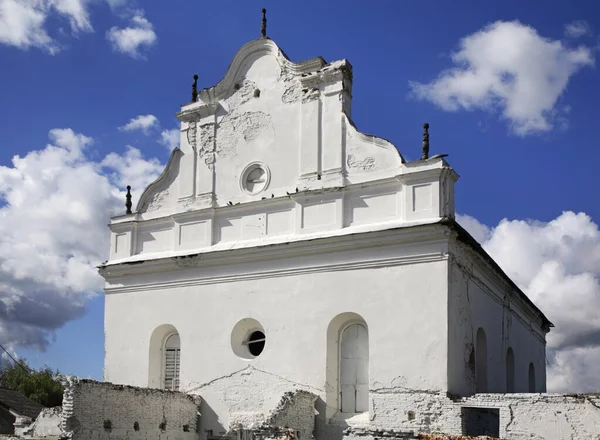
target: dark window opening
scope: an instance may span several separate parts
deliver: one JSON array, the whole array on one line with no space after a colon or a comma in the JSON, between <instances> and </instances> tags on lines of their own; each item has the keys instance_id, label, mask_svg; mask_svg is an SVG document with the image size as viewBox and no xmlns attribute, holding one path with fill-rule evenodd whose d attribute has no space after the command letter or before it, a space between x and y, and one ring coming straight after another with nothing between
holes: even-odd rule
<instances>
[{"instance_id":1,"label":"dark window opening","mask_svg":"<svg viewBox=\"0 0 600 440\"><path fill-rule=\"evenodd\" d=\"M500 437L500 413L498 408L472 407L461 407L461 413L462 435L473 437L486 436L496 438Z\"/></svg>"},{"instance_id":2,"label":"dark window opening","mask_svg":"<svg viewBox=\"0 0 600 440\"><path fill-rule=\"evenodd\" d=\"M254 356L259 356L262 352L264 348L266 339L264 333L260 331L255 331L249 335L247 343L249 352Z\"/></svg>"}]
</instances>

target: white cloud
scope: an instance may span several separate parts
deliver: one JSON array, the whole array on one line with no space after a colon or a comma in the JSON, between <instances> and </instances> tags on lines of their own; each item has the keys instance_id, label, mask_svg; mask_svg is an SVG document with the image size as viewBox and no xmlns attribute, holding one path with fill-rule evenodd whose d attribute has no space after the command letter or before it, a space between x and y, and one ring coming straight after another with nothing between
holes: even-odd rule
<instances>
[{"instance_id":1,"label":"white cloud","mask_svg":"<svg viewBox=\"0 0 600 440\"><path fill-rule=\"evenodd\" d=\"M61 50L60 44L48 34L46 27L47 19L53 14L68 20L73 33L86 32L93 32L87 5L87 0L0 0L0 43L23 49L34 47L47 51L51 54L55 54Z\"/></svg>"},{"instance_id":2,"label":"white cloud","mask_svg":"<svg viewBox=\"0 0 600 440\"><path fill-rule=\"evenodd\" d=\"M106 38L111 42L114 50L121 53L128 55L136 59L143 59L145 58L140 51L143 48L148 48L155 44L157 40L157 36L153 29L153 25L145 18L142 11L137 11L131 20L131 26L124 28L112 27L106 34Z\"/></svg>"},{"instance_id":3,"label":"white cloud","mask_svg":"<svg viewBox=\"0 0 600 440\"><path fill-rule=\"evenodd\" d=\"M52 54L57 53L60 49L58 45L48 34L45 28L45 21L47 17L47 12L38 1L7 0L0 0L0 43L16 47L22 49L27 49L34 47L45 50Z\"/></svg>"},{"instance_id":4,"label":"white cloud","mask_svg":"<svg viewBox=\"0 0 600 440\"><path fill-rule=\"evenodd\" d=\"M427 84L414 81L410 82L412 94L416 99L427 100L447 111L469 110L500 111L514 133L522 136L552 130L559 119L559 125L564 125L564 112L557 102L563 94L571 77L583 67L593 65L594 61L591 50L587 47L569 48L560 41L547 39L539 35L535 29L517 22L506 22L498 21L473 34L464 37L459 44L459 50L452 54L451 58L455 66L441 72L437 79Z\"/></svg>"},{"instance_id":5,"label":"white cloud","mask_svg":"<svg viewBox=\"0 0 600 440\"><path fill-rule=\"evenodd\" d=\"M161 132L161 136L158 143L166 147L170 151L179 146L180 140L180 129L176 128L174 129L164 130Z\"/></svg>"},{"instance_id":6,"label":"white cloud","mask_svg":"<svg viewBox=\"0 0 600 440\"><path fill-rule=\"evenodd\" d=\"M0 166L0 343L9 347L24 346L44 349L52 332L70 320L82 315L84 302L104 285L95 268L108 255L108 232L106 226L109 216L124 212L124 184L129 181L135 186L134 199L163 169L156 159L146 161L137 150L129 148L122 157L112 152L101 163L90 160L86 153L93 140L70 129L54 129L49 132L51 143L44 148L32 151L22 157L14 156L11 166Z\"/></svg>"},{"instance_id":7,"label":"white cloud","mask_svg":"<svg viewBox=\"0 0 600 440\"><path fill-rule=\"evenodd\" d=\"M39 48L51 54L59 53L64 47L56 38L52 37L48 27L48 19L56 17L68 20L72 33L93 32L89 8L90 4L99 3L98 0L0 0L0 43L26 50L30 48ZM134 28L121 29L113 28L109 32L116 31L115 38L119 41L123 41L124 50L131 50L132 42L137 39L137 45L151 45L156 40L156 36L152 30L152 26L143 16L143 11L134 11L132 21ZM131 0L104 0L115 14L119 11L125 15L132 15L127 7ZM137 52L135 47L132 52Z\"/></svg>"},{"instance_id":8,"label":"white cloud","mask_svg":"<svg viewBox=\"0 0 600 440\"><path fill-rule=\"evenodd\" d=\"M159 127L159 122L157 117L151 114L146 115L140 115L136 117L131 119L127 124L119 128L119 130L124 131L134 131L139 130L148 135L151 129Z\"/></svg>"},{"instance_id":9,"label":"white cloud","mask_svg":"<svg viewBox=\"0 0 600 440\"><path fill-rule=\"evenodd\" d=\"M68 18L73 32L85 31L86 32L92 32L93 28L91 24L89 14L87 8L87 0L48 0L48 4L54 7L58 12L60 14Z\"/></svg>"},{"instance_id":10,"label":"white cloud","mask_svg":"<svg viewBox=\"0 0 600 440\"><path fill-rule=\"evenodd\" d=\"M600 387L600 378L596 373L600 357L600 270L600 230L590 217L583 213L566 212L548 223L535 221L503 220L494 228L490 228L467 216L457 216L457 220L476 238L483 237L482 246L556 326L548 335L548 357L550 362L547 382L549 391L562 392L574 392L597 391Z\"/></svg>"},{"instance_id":11,"label":"white cloud","mask_svg":"<svg viewBox=\"0 0 600 440\"><path fill-rule=\"evenodd\" d=\"M582 37L588 35L592 35L591 29L589 25L586 21L582 20L578 20L573 22L566 25L564 31L566 37L574 39Z\"/></svg>"},{"instance_id":12,"label":"white cloud","mask_svg":"<svg viewBox=\"0 0 600 440\"><path fill-rule=\"evenodd\" d=\"M140 150L128 145L125 155L121 155L114 153L109 153L101 163L102 166L112 171L111 177L114 182L123 188L130 184L132 191L141 193L149 183L148 176L157 176L163 171L164 167L158 159L145 160Z\"/></svg>"}]
</instances>

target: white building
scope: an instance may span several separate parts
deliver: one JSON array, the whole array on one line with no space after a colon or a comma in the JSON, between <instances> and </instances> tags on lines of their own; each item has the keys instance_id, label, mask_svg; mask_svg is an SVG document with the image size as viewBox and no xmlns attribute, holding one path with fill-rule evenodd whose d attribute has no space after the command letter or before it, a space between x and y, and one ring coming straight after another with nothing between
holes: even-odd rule
<instances>
[{"instance_id":1,"label":"white building","mask_svg":"<svg viewBox=\"0 0 600 440\"><path fill-rule=\"evenodd\" d=\"M235 56L223 79L215 86L198 92L198 101L182 106L180 148L174 150L163 174L144 191L134 213L112 218L110 259L99 268L106 281L105 340L105 381L136 386L177 389L202 395L201 436L221 436L233 426L258 424L287 390L305 389L318 395L316 438L325 438L345 426L368 426L393 411L377 403L382 394L408 391L468 396L478 392L545 392L545 336L552 324L454 219L454 184L459 177L441 155L407 163L391 142L359 132L351 120L352 66L345 60L327 63L321 58L292 63L272 40L264 37L245 44Z\"/></svg>"}]
</instances>

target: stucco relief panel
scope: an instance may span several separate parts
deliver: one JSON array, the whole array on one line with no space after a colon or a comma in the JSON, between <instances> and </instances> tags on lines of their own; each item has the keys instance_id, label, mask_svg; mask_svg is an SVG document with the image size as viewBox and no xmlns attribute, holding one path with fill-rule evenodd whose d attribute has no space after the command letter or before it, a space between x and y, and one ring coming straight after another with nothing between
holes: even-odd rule
<instances>
[{"instance_id":1,"label":"stucco relief panel","mask_svg":"<svg viewBox=\"0 0 600 440\"><path fill-rule=\"evenodd\" d=\"M197 121L191 121L188 126L187 133L186 132L188 142L193 149L196 149L197 135Z\"/></svg>"}]
</instances>

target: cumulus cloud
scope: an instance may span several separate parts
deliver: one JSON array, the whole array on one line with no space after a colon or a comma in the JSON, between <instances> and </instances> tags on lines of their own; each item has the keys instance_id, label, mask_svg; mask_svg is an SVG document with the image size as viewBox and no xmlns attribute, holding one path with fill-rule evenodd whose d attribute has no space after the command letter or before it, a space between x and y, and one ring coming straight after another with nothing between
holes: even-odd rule
<instances>
[{"instance_id":1,"label":"cumulus cloud","mask_svg":"<svg viewBox=\"0 0 600 440\"><path fill-rule=\"evenodd\" d=\"M574 39L582 37L588 35L592 34L591 28L587 22L583 20L578 20L573 22L566 25L564 31L566 37Z\"/></svg>"},{"instance_id":2,"label":"cumulus cloud","mask_svg":"<svg viewBox=\"0 0 600 440\"><path fill-rule=\"evenodd\" d=\"M68 129L54 129L49 132L51 143L45 147L13 158L11 166L0 166L0 343L8 347L21 346L44 349L52 333L67 322L82 315L85 302L104 286L94 266L106 259L108 252L108 231L106 227L109 216L124 212L124 182L133 181L139 188L138 193L158 175L162 167L156 159L146 161L138 150L129 148L123 156L112 153L100 162L90 160L86 154L93 139Z\"/></svg>"},{"instance_id":3,"label":"cumulus cloud","mask_svg":"<svg viewBox=\"0 0 600 440\"><path fill-rule=\"evenodd\" d=\"M118 185L123 188L130 185L134 191L142 192L149 183L148 176L157 176L163 171L164 167L157 158L148 160L143 157L141 151L131 146L127 146L125 154L121 155L114 153L108 154L101 163L102 166L112 171L110 174L112 180Z\"/></svg>"},{"instance_id":4,"label":"cumulus cloud","mask_svg":"<svg viewBox=\"0 0 600 440\"><path fill-rule=\"evenodd\" d=\"M45 22L48 15L44 9L37 6L35 2L24 2L17 0L0 0L0 43L16 47L22 49L28 49L31 47L41 48L52 54L59 52L59 46L48 34L45 28Z\"/></svg>"},{"instance_id":5,"label":"cumulus cloud","mask_svg":"<svg viewBox=\"0 0 600 440\"><path fill-rule=\"evenodd\" d=\"M175 129L163 130L160 136L159 143L164 146L170 151L179 146L180 140L180 129L176 128Z\"/></svg>"},{"instance_id":6,"label":"cumulus cloud","mask_svg":"<svg viewBox=\"0 0 600 440\"><path fill-rule=\"evenodd\" d=\"M555 325L548 335L548 353L549 365L547 382L548 390L556 392L587 392L600 390L600 379L597 375L597 366L600 361L600 261L600 232L597 224L585 213L565 212L550 222L511 220L503 220L496 226L491 228L468 216L456 216L459 223L481 242L483 247Z\"/></svg>"},{"instance_id":7,"label":"cumulus cloud","mask_svg":"<svg viewBox=\"0 0 600 440\"><path fill-rule=\"evenodd\" d=\"M46 51L51 54L55 54L61 50L61 45L49 35L47 28L47 19L53 15L68 20L73 33L86 32L92 32L93 30L87 6L87 0L0 0L0 43L16 47L21 49L38 48Z\"/></svg>"},{"instance_id":8,"label":"cumulus cloud","mask_svg":"<svg viewBox=\"0 0 600 440\"><path fill-rule=\"evenodd\" d=\"M113 27L106 33L106 37L112 44L113 50L130 56L135 59L146 59L140 50L147 49L155 44L157 40L157 36L153 29L153 25L144 17L143 11L137 11L131 19L130 26L123 28Z\"/></svg>"},{"instance_id":9,"label":"cumulus cloud","mask_svg":"<svg viewBox=\"0 0 600 440\"><path fill-rule=\"evenodd\" d=\"M151 114L145 115L138 115L137 117L133 118L125 125L119 128L119 130L124 131L134 131L139 130L148 135L151 130L159 126L159 121L157 117Z\"/></svg>"},{"instance_id":10,"label":"cumulus cloud","mask_svg":"<svg viewBox=\"0 0 600 440\"><path fill-rule=\"evenodd\" d=\"M494 113L499 112L508 123L512 132L522 136L548 131L564 123L566 110L558 104L559 98L563 95L572 76L581 69L594 64L592 52L589 48L582 46L575 48L568 47L563 42L542 37L536 30L517 21L509 22L498 21L462 39L459 44L459 49L450 56L455 66L441 72L438 78L429 83L410 82L411 94L417 99L430 101L445 111L472 110L482 110Z\"/></svg>"}]
</instances>

